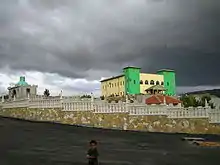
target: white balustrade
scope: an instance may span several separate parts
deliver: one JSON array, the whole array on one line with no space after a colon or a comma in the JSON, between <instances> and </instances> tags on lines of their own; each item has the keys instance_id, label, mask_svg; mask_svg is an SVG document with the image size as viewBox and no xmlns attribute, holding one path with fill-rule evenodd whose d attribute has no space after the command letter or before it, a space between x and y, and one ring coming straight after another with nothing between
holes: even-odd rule
<instances>
[{"instance_id":1,"label":"white balustrade","mask_svg":"<svg viewBox=\"0 0 220 165\"><path fill-rule=\"evenodd\" d=\"M220 109L212 109L209 114L209 123L216 123L220 124Z\"/></svg>"},{"instance_id":2,"label":"white balustrade","mask_svg":"<svg viewBox=\"0 0 220 165\"><path fill-rule=\"evenodd\" d=\"M147 115L149 116L154 115L167 115L167 110L165 106L151 106L144 104L140 105L130 105L129 108L130 115Z\"/></svg>"},{"instance_id":3,"label":"white balustrade","mask_svg":"<svg viewBox=\"0 0 220 165\"><path fill-rule=\"evenodd\" d=\"M128 112L126 110L126 103L114 103L98 102L100 103L95 103L94 113L124 113Z\"/></svg>"},{"instance_id":4,"label":"white balustrade","mask_svg":"<svg viewBox=\"0 0 220 165\"><path fill-rule=\"evenodd\" d=\"M6 102L2 103L2 107L5 108L22 108L20 107L29 108L61 108L61 100L59 99L43 99L35 98L37 99L33 98L35 99L31 98L33 99L18 100L9 102Z\"/></svg>"},{"instance_id":5,"label":"white balustrade","mask_svg":"<svg viewBox=\"0 0 220 165\"><path fill-rule=\"evenodd\" d=\"M89 111L93 110L93 108L90 100L89 102L88 99L84 101L82 100L72 100L66 99L68 100L64 100L62 103L62 110L65 111Z\"/></svg>"},{"instance_id":6,"label":"white balustrade","mask_svg":"<svg viewBox=\"0 0 220 165\"><path fill-rule=\"evenodd\" d=\"M208 118L209 116L209 114L210 108L204 108L206 107L202 108L204 107L200 108L169 108L168 113L168 118Z\"/></svg>"},{"instance_id":7,"label":"white balustrade","mask_svg":"<svg viewBox=\"0 0 220 165\"><path fill-rule=\"evenodd\" d=\"M99 101L89 98L83 98L83 99L72 97L67 97L63 96L61 100L60 97L54 98L48 98L38 97L34 98L11 101L5 101L0 103L1 107L5 109L12 108L37 108L41 109L48 108L60 108L64 111L92 111L95 113L129 113L129 115L145 115L149 116L156 115L164 115L170 118L208 118L210 123L220 123L220 109L211 109L208 107L187 108L179 107L175 107L151 105L132 103L118 102L120 103L108 103L104 101Z\"/></svg>"}]
</instances>

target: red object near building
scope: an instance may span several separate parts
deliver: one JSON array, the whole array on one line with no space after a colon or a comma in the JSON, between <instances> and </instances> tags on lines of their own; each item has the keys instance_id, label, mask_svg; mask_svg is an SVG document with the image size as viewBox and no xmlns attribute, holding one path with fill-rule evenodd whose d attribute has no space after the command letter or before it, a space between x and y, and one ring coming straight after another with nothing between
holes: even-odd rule
<instances>
[{"instance_id":1,"label":"red object near building","mask_svg":"<svg viewBox=\"0 0 220 165\"><path fill-rule=\"evenodd\" d=\"M153 95L151 96L145 100L145 103L149 105L156 104L156 105L165 104L169 105L170 104L177 105L183 102L175 98L170 96L160 95Z\"/></svg>"}]
</instances>

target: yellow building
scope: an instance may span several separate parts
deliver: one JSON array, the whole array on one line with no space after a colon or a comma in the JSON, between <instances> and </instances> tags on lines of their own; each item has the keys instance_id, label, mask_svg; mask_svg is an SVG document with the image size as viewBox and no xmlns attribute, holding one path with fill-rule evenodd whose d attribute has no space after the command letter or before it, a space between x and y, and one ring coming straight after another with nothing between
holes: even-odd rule
<instances>
[{"instance_id":1,"label":"yellow building","mask_svg":"<svg viewBox=\"0 0 220 165\"><path fill-rule=\"evenodd\" d=\"M154 85L159 85L163 86L164 84L164 79L163 75L153 74L144 73L140 73L140 93L145 94L147 93L147 91L145 91L151 87L156 86Z\"/></svg>"},{"instance_id":2,"label":"yellow building","mask_svg":"<svg viewBox=\"0 0 220 165\"><path fill-rule=\"evenodd\" d=\"M107 96L114 95L114 96L118 95L121 96L125 94L125 79L124 75L120 75L118 76L106 79L101 81L101 90L102 96L106 97Z\"/></svg>"},{"instance_id":3,"label":"yellow building","mask_svg":"<svg viewBox=\"0 0 220 165\"><path fill-rule=\"evenodd\" d=\"M155 92L160 93L166 93L169 95L174 95L175 89L174 90L175 84L175 76L173 80L172 76L173 78L172 74L170 77L170 72L175 72L172 70L161 70L156 74L140 73L140 68L134 67L127 67L123 69L123 74L113 77L102 80L101 81L101 95L105 97L112 96L110 95L118 96L122 96L126 94L145 94L149 93L151 94L155 94ZM169 80L172 79L172 82ZM166 84L163 83L166 81ZM173 82L174 79L174 84Z\"/></svg>"}]
</instances>

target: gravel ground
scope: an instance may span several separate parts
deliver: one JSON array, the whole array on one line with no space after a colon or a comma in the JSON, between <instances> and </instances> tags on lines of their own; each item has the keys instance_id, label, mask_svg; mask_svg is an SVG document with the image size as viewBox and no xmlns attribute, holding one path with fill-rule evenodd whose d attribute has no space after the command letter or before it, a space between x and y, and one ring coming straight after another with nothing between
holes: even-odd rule
<instances>
[{"instance_id":1,"label":"gravel ground","mask_svg":"<svg viewBox=\"0 0 220 165\"><path fill-rule=\"evenodd\" d=\"M86 165L85 153L87 152L88 142L92 139L96 139L99 143L100 161L100 165L220 165L220 148L205 148L191 145L188 143L181 140L181 138L187 135L181 134L146 133L140 132L122 131L87 128L49 123L31 122L6 118L0 118L0 156L0 165ZM205 135L208 139L220 141L220 136ZM200 137L203 135L195 135Z\"/></svg>"}]
</instances>

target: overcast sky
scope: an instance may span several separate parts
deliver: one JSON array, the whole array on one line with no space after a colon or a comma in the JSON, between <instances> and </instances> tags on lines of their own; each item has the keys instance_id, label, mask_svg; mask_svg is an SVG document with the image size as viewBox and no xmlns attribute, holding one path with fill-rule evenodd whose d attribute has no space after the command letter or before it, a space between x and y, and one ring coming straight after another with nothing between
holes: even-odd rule
<instances>
[{"instance_id":1,"label":"overcast sky","mask_svg":"<svg viewBox=\"0 0 220 165\"><path fill-rule=\"evenodd\" d=\"M25 75L29 84L38 84L41 92L46 87L50 89L52 93L56 94L62 89L67 94L82 92L98 92L99 82L101 78L119 74L123 66L132 65L141 67L143 72L156 72L156 70L163 68L168 68L176 70L177 76L177 84L180 92L194 89L215 88L220 86L220 76L217 74L220 69L220 0L214 0L102 0L0 0L0 83L0 91L4 91L10 82L16 83L21 75Z\"/></svg>"}]
</instances>

